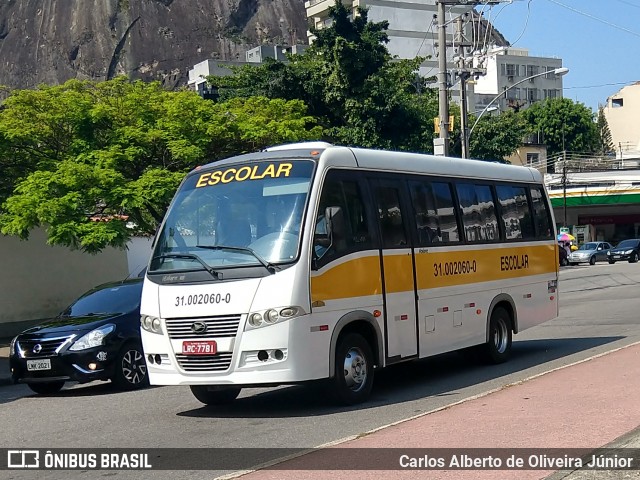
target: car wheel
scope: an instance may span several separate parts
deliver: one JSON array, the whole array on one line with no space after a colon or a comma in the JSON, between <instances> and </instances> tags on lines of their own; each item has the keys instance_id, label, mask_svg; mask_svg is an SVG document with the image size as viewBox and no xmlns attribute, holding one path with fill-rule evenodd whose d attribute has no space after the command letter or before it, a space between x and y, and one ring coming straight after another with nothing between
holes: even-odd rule
<instances>
[{"instance_id":1,"label":"car wheel","mask_svg":"<svg viewBox=\"0 0 640 480\"><path fill-rule=\"evenodd\" d=\"M629 259L629 263L636 263L638 260L638 256L637 252L632 252L632 253Z\"/></svg>"},{"instance_id":2,"label":"car wheel","mask_svg":"<svg viewBox=\"0 0 640 480\"><path fill-rule=\"evenodd\" d=\"M374 368L374 361L371 347L364 337L355 333L349 333L339 338L336 350L334 375L331 386L331 392L334 398L338 403L346 405L354 405L365 401L369 397L373 384Z\"/></svg>"},{"instance_id":3,"label":"car wheel","mask_svg":"<svg viewBox=\"0 0 640 480\"><path fill-rule=\"evenodd\" d=\"M143 350L140 344L133 342L127 342L122 348L118 354L114 375L112 379L113 383L121 390L133 390L145 387L149 385L148 371Z\"/></svg>"},{"instance_id":4,"label":"car wheel","mask_svg":"<svg viewBox=\"0 0 640 480\"><path fill-rule=\"evenodd\" d=\"M489 323L489 335L487 343L483 347L485 359L490 363L497 364L505 362L509 358L512 345L512 322L511 317L507 311L502 307L498 307L492 312Z\"/></svg>"},{"instance_id":5,"label":"car wheel","mask_svg":"<svg viewBox=\"0 0 640 480\"><path fill-rule=\"evenodd\" d=\"M208 405L224 405L233 402L237 397L241 391L241 388L235 387L227 387L203 385L192 385L190 388L194 396L202 403Z\"/></svg>"},{"instance_id":6,"label":"car wheel","mask_svg":"<svg viewBox=\"0 0 640 480\"><path fill-rule=\"evenodd\" d=\"M591 256L589 260L589 264L591 265L595 265L596 263L596 258L595 256Z\"/></svg>"},{"instance_id":7,"label":"car wheel","mask_svg":"<svg viewBox=\"0 0 640 480\"><path fill-rule=\"evenodd\" d=\"M51 394L59 392L63 387L66 381L51 381L53 382L33 383L29 383L28 386L32 391L38 394Z\"/></svg>"},{"instance_id":8,"label":"car wheel","mask_svg":"<svg viewBox=\"0 0 640 480\"><path fill-rule=\"evenodd\" d=\"M608 262L610 264L614 264L616 263L615 260L609 259Z\"/></svg>"}]
</instances>

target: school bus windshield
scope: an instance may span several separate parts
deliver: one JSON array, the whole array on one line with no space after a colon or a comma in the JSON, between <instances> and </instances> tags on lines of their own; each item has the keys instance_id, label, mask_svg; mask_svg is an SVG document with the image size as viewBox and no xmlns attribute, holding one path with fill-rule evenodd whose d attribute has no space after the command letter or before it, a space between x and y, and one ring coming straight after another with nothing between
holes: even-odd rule
<instances>
[{"instance_id":1,"label":"school bus windshield","mask_svg":"<svg viewBox=\"0 0 640 480\"><path fill-rule=\"evenodd\" d=\"M204 267L219 268L238 267L261 264L275 264L295 261L298 255L302 222L314 166L313 162L302 160L287 160L223 166L191 175L182 185L175 198L157 240L150 271L197 270Z\"/></svg>"}]
</instances>

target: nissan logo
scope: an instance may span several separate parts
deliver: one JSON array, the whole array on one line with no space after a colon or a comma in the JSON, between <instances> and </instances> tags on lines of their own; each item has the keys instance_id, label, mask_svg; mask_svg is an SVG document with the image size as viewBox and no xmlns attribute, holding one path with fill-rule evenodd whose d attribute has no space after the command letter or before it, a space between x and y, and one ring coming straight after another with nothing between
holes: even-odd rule
<instances>
[{"instance_id":1,"label":"nissan logo","mask_svg":"<svg viewBox=\"0 0 640 480\"><path fill-rule=\"evenodd\" d=\"M32 348L33 353L37 354L41 352L42 348L41 344L37 344Z\"/></svg>"},{"instance_id":2,"label":"nissan logo","mask_svg":"<svg viewBox=\"0 0 640 480\"><path fill-rule=\"evenodd\" d=\"M199 322L194 322L191 327L191 329L194 333L198 334L202 334L206 332L207 330L207 325L205 322L197 321Z\"/></svg>"}]
</instances>

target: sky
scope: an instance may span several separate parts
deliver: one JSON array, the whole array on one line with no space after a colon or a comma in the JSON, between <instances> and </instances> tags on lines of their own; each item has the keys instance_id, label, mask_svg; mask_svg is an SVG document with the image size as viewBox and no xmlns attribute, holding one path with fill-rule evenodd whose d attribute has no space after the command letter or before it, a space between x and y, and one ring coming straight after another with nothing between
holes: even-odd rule
<instances>
[{"instance_id":1,"label":"sky","mask_svg":"<svg viewBox=\"0 0 640 480\"><path fill-rule=\"evenodd\" d=\"M564 97L580 102L596 112L599 105L605 105L607 97L616 93L625 86L640 80L640 0L513 0L488 8L480 5L476 7L513 46L528 49L531 56L562 58L562 66L569 68L569 72L563 77Z\"/></svg>"}]
</instances>

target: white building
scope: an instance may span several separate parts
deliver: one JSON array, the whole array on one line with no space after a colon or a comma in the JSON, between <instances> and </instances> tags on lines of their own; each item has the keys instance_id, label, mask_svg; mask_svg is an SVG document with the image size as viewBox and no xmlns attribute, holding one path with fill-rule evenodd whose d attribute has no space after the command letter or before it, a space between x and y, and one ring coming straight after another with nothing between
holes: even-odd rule
<instances>
[{"instance_id":1,"label":"white building","mask_svg":"<svg viewBox=\"0 0 640 480\"><path fill-rule=\"evenodd\" d=\"M476 107L481 108L490 104L497 106L502 112L509 108L518 110L526 108L534 102L551 98L561 98L563 90L562 76L553 74L554 69L562 68L562 59L556 58L530 56L528 50L522 48L504 47L496 47L488 52L484 63L486 74L477 78L475 88ZM496 96L504 92L504 96L495 100ZM550 72L544 75L540 75L544 72Z\"/></svg>"},{"instance_id":2,"label":"white building","mask_svg":"<svg viewBox=\"0 0 640 480\"><path fill-rule=\"evenodd\" d=\"M616 152L616 158L626 167L634 165L639 167L640 155L640 123L637 121L640 116L640 81L636 83L626 86L616 93L607 99L607 104L603 109L612 137L612 141Z\"/></svg>"}]
</instances>

